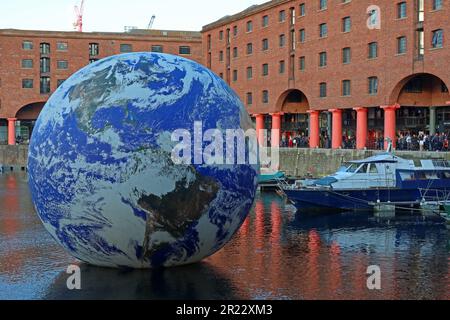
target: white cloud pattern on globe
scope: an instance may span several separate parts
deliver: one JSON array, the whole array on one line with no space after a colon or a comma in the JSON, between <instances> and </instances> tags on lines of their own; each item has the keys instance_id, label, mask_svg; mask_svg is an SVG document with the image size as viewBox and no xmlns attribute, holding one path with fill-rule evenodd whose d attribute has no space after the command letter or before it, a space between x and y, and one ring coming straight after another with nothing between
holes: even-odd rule
<instances>
[{"instance_id":1,"label":"white cloud pattern on globe","mask_svg":"<svg viewBox=\"0 0 450 320\"><path fill-rule=\"evenodd\" d=\"M171 141L171 133L180 128L189 130L193 136L194 122L202 121L204 130L220 128L248 130L252 127L251 120L237 96L220 78L204 67L190 60L170 55L151 53L131 53L107 58L90 65L79 71L63 83L51 97L44 108L35 126L29 152L29 185L36 210L46 229L67 251L80 260L97 266L147 268L176 266L197 262L221 249L232 237L242 224L253 204L257 185L258 166L254 165L175 165L171 158L171 151L176 143Z\"/></svg>"}]
</instances>

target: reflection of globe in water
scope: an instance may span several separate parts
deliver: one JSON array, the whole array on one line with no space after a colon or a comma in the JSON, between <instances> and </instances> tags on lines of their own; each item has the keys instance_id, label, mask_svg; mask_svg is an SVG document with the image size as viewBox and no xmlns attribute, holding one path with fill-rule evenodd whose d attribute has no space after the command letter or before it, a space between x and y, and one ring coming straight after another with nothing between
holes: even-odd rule
<instances>
[{"instance_id":1,"label":"reflection of globe in water","mask_svg":"<svg viewBox=\"0 0 450 320\"><path fill-rule=\"evenodd\" d=\"M59 243L78 259L99 266L140 268L181 265L196 262L214 253L227 243L244 221L254 201L258 168L249 164L224 166L216 165L175 165L170 157L175 144L170 135L177 129L188 129L194 137L194 122L203 121L203 131L211 129L251 129L251 121L238 98L221 79L197 63L178 57L162 54L134 53L107 58L84 68L67 80L51 97L37 121L30 147L29 158L30 188L37 211L46 228Z\"/></svg>"}]
</instances>

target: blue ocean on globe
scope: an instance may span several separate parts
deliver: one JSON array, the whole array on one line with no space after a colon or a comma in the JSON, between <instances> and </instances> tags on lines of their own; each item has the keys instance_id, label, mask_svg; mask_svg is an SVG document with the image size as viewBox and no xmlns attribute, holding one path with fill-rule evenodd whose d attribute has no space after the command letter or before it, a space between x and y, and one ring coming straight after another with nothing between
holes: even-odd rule
<instances>
[{"instance_id":1,"label":"blue ocean on globe","mask_svg":"<svg viewBox=\"0 0 450 320\"><path fill-rule=\"evenodd\" d=\"M132 53L107 58L87 66L73 75L59 87L46 104L35 126L29 150L29 185L36 210L46 229L68 252L81 261L98 266L111 267L151 268L177 266L197 262L221 249L233 236L245 220L253 204L257 187L258 165L249 163L232 165L174 164L170 156L176 143L170 138L173 132L181 128L194 135L194 122L202 122L204 132L210 129L253 129L252 121L237 96L223 80L198 63L176 56L152 53Z\"/></svg>"}]
</instances>

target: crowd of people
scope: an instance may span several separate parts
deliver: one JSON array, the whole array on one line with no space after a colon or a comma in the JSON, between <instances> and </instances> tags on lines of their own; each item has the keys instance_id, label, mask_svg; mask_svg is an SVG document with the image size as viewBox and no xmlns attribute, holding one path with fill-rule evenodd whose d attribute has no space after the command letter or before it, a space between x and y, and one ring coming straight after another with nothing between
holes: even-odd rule
<instances>
[{"instance_id":1,"label":"crowd of people","mask_svg":"<svg viewBox=\"0 0 450 320\"><path fill-rule=\"evenodd\" d=\"M444 132L433 135L430 135L424 132L417 133L411 132L401 132L397 137L396 149L402 151L431 151L446 152L450 151L449 144L449 134ZM309 138L305 132L301 132L288 135L283 133L280 145L283 148L309 148ZM383 134L378 134L368 141L368 149L381 150L385 150L385 140ZM341 149L356 149L356 138L353 134L347 136L343 136ZM320 135L320 148L331 148L331 139L326 131Z\"/></svg>"},{"instance_id":2,"label":"crowd of people","mask_svg":"<svg viewBox=\"0 0 450 320\"><path fill-rule=\"evenodd\" d=\"M397 140L397 150L423 151L434 151L445 152L449 151L449 145L448 134L443 132L441 133L437 133L432 136L422 132L418 134L409 132L404 134L400 134Z\"/></svg>"},{"instance_id":3,"label":"crowd of people","mask_svg":"<svg viewBox=\"0 0 450 320\"><path fill-rule=\"evenodd\" d=\"M281 140L280 147L285 148L309 148L309 137L304 132L300 132L302 133L289 135L283 134ZM356 137L352 136L343 136L343 140L342 147L344 149L356 149ZM332 141L327 132L323 132L320 136L320 148L328 149L332 147Z\"/></svg>"}]
</instances>

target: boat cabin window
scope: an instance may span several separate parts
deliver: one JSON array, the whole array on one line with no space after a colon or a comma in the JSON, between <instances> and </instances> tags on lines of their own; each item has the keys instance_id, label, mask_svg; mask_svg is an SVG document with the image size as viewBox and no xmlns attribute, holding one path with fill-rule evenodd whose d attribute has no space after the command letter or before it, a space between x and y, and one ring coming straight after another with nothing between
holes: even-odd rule
<instances>
[{"instance_id":1,"label":"boat cabin window","mask_svg":"<svg viewBox=\"0 0 450 320\"><path fill-rule=\"evenodd\" d=\"M372 174L378 174L379 172L377 167L376 164L370 164L369 173Z\"/></svg>"},{"instance_id":2,"label":"boat cabin window","mask_svg":"<svg viewBox=\"0 0 450 320\"><path fill-rule=\"evenodd\" d=\"M357 173L360 174L366 174L368 170L368 166L369 166L368 164L364 164L358 171Z\"/></svg>"},{"instance_id":3,"label":"boat cabin window","mask_svg":"<svg viewBox=\"0 0 450 320\"><path fill-rule=\"evenodd\" d=\"M354 163L350 165L347 170L348 173L355 173L359 167L361 165Z\"/></svg>"},{"instance_id":4,"label":"boat cabin window","mask_svg":"<svg viewBox=\"0 0 450 320\"><path fill-rule=\"evenodd\" d=\"M416 175L417 175L417 179L420 180L428 180L427 174L424 172L417 172Z\"/></svg>"},{"instance_id":5,"label":"boat cabin window","mask_svg":"<svg viewBox=\"0 0 450 320\"><path fill-rule=\"evenodd\" d=\"M426 178L430 180L438 180L439 178L437 174L438 173L426 173Z\"/></svg>"},{"instance_id":6,"label":"boat cabin window","mask_svg":"<svg viewBox=\"0 0 450 320\"><path fill-rule=\"evenodd\" d=\"M415 177L413 172L400 172L400 177L402 181L411 181L415 180Z\"/></svg>"},{"instance_id":7,"label":"boat cabin window","mask_svg":"<svg viewBox=\"0 0 450 320\"><path fill-rule=\"evenodd\" d=\"M449 168L450 166L450 162L445 160L433 160L433 165L434 167L438 167Z\"/></svg>"}]
</instances>

